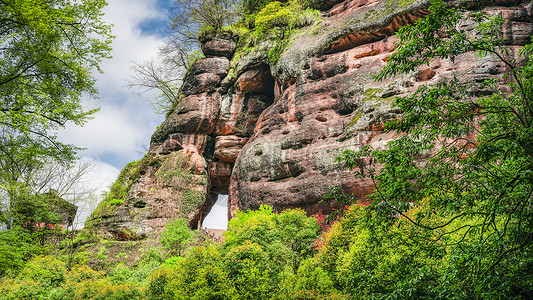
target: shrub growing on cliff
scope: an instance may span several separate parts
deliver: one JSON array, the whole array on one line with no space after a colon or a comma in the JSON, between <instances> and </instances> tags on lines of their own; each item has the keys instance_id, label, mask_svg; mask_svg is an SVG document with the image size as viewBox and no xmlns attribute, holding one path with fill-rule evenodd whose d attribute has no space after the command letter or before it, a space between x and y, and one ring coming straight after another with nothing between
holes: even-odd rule
<instances>
[{"instance_id":1,"label":"shrub growing on cliff","mask_svg":"<svg viewBox=\"0 0 533 300\"><path fill-rule=\"evenodd\" d=\"M295 16L297 7L296 8L296 3L290 3L293 5L285 5L278 1L274 1L266 5L263 9L259 11L255 17L255 33L257 36L261 36L269 30L275 27L284 27L289 25L291 21Z\"/></svg>"}]
</instances>

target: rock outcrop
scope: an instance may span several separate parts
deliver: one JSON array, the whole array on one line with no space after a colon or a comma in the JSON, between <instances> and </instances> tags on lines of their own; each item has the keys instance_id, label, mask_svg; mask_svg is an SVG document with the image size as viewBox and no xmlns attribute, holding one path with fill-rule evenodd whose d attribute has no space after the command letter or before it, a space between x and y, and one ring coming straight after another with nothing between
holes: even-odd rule
<instances>
[{"instance_id":1,"label":"rock outcrop","mask_svg":"<svg viewBox=\"0 0 533 300\"><path fill-rule=\"evenodd\" d=\"M197 151L195 147L186 146L182 149L174 146L171 151L147 154L142 160L131 163L122 171L117 181L113 186L109 194L85 223L85 228L97 231L101 237L122 241L143 239L163 230L166 224L178 218L184 218L189 220L192 228L196 225L195 221L200 217L201 208L205 205L208 185L207 164L205 160ZM173 144L175 140L170 140L167 145Z\"/></svg>"},{"instance_id":2,"label":"rock outcrop","mask_svg":"<svg viewBox=\"0 0 533 300\"><path fill-rule=\"evenodd\" d=\"M373 78L385 65L395 48L395 33L400 26L411 23L426 15L429 1L355 0L315 2L322 11L321 21L296 33L274 62L269 59L269 50L276 46L267 38L248 50L238 49L236 36L228 32L208 33L201 37L202 49L206 57L194 63L182 87L182 98L176 108L153 135L149 155L166 161L167 157L185 151L197 161L190 173L206 179L206 186L195 188L204 199L202 203L196 203L187 216L192 223L199 221L213 203L217 193L229 193L231 215L238 210L254 209L264 203L278 210L300 206L310 213L329 209L324 203L318 203L329 187L336 186L361 198L374 190L370 181L358 178L334 157L346 149L357 150L364 146L382 147L394 137L394 133L383 133L384 123L400 117L401 113L391 104L395 97L412 93L422 84L431 83L453 74L467 80L482 80L501 75L506 67L497 57L487 56L481 58L471 53L464 54L454 61L436 60L410 74L375 82ZM530 40L533 33L533 1L478 1L473 9L482 9L506 18L504 26L504 40L511 56ZM154 176L160 171L155 168L140 175L127 196L149 203L159 201L170 207L179 202L161 190ZM148 220L163 212L156 210L142 216ZM146 220L146 226L159 227ZM238 58L233 57L235 51L240 51ZM468 6L473 1L461 1ZM147 204L153 210L157 205Z\"/></svg>"}]
</instances>

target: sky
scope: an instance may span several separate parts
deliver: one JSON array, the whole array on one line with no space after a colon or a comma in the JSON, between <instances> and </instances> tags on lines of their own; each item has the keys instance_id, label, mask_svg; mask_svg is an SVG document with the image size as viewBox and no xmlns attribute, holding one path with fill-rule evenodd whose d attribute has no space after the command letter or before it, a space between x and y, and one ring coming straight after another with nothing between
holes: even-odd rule
<instances>
[{"instance_id":1,"label":"sky","mask_svg":"<svg viewBox=\"0 0 533 300\"><path fill-rule=\"evenodd\" d=\"M228 195L219 194L216 202L211 209L207 216L206 216L202 225L203 228L223 229L227 229L228 223L227 213L228 199Z\"/></svg>"},{"instance_id":2,"label":"sky","mask_svg":"<svg viewBox=\"0 0 533 300\"><path fill-rule=\"evenodd\" d=\"M138 95L136 91L125 87L128 81L134 74L132 70L132 61L141 62L157 57L158 49L163 45L168 29L168 11L174 0L109 0L105 12L104 20L109 24L113 24L113 34L115 38L112 45L112 58L102 63L104 73L95 75L97 80L96 87L99 91L99 99L84 100L84 105L88 108L95 108L100 107L100 111L95 114L93 119L82 127L70 126L59 132L59 138L63 142L87 149L79 152L78 156L84 161L92 161L95 166L93 170L88 176L88 183L98 196L107 189L117 178L120 171L128 162L142 158L148 149L151 135L164 119L163 115L156 114L147 100L154 96L155 92Z\"/></svg>"}]
</instances>

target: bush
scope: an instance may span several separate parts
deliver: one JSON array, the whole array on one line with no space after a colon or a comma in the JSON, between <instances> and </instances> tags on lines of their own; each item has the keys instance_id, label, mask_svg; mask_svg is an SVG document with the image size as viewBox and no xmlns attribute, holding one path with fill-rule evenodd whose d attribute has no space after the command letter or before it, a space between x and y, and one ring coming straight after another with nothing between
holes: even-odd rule
<instances>
[{"instance_id":1,"label":"bush","mask_svg":"<svg viewBox=\"0 0 533 300\"><path fill-rule=\"evenodd\" d=\"M40 248L34 244L28 231L18 227L4 231L0 231L0 278L10 273L14 276L16 272L23 268L27 260L34 254L38 252Z\"/></svg>"},{"instance_id":2,"label":"bush","mask_svg":"<svg viewBox=\"0 0 533 300\"><path fill-rule=\"evenodd\" d=\"M141 299L141 292L135 285L127 284L112 283L102 272L95 271L87 266L75 266L72 270L67 272L64 263L52 256L40 256L31 260L21 272L14 279L4 279L0 285L0 293L2 299L50 299L59 300L82 299L110 299L123 300Z\"/></svg>"},{"instance_id":3,"label":"bush","mask_svg":"<svg viewBox=\"0 0 533 300\"><path fill-rule=\"evenodd\" d=\"M244 11L246 15L254 14L262 9L268 4L276 0L244 0L243 3Z\"/></svg>"},{"instance_id":4,"label":"bush","mask_svg":"<svg viewBox=\"0 0 533 300\"><path fill-rule=\"evenodd\" d=\"M130 282L132 275L132 271L129 267L124 265L123 263L119 263L114 269L112 274L109 278L112 283L114 284L118 284Z\"/></svg>"},{"instance_id":5,"label":"bush","mask_svg":"<svg viewBox=\"0 0 533 300\"><path fill-rule=\"evenodd\" d=\"M62 284L65 280L66 267L64 263L53 256L39 256L32 259L18 275L17 277L20 278L33 280L43 286L56 287Z\"/></svg>"},{"instance_id":6,"label":"bush","mask_svg":"<svg viewBox=\"0 0 533 300\"><path fill-rule=\"evenodd\" d=\"M298 269L296 283L294 288L298 291L307 291L313 294L318 295L324 295L335 292L334 284L329 275L320 265L317 260L313 259L307 259L302 263Z\"/></svg>"},{"instance_id":7,"label":"bush","mask_svg":"<svg viewBox=\"0 0 533 300\"><path fill-rule=\"evenodd\" d=\"M223 267L223 258L215 246L210 245L202 247L194 247L188 252L186 257L180 258L174 261L172 265L166 265L152 274L148 286L147 295L149 299L228 299L227 295L231 294L232 289L227 280L227 275Z\"/></svg>"},{"instance_id":8,"label":"bush","mask_svg":"<svg viewBox=\"0 0 533 300\"><path fill-rule=\"evenodd\" d=\"M278 214L274 213L271 207L267 206L260 206L259 210L244 212L238 212L235 218L229 221L228 230L225 234L226 238L225 248L230 249L236 246L242 245L247 242L255 243L261 246L268 254L270 259L278 260L279 263L288 264L296 268L300 260L312 256L313 252L312 245L319 235L321 230L313 217L307 217L304 211L300 209L296 209L286 210ZM283 268L284 264L279 266Z\"/></svg>"},{"instance_id":9,"label":"bush","mask_svg":"<svg viewBox=\"0 0 533 300\"><path fill-rule=\"evenodd\" d=\"M153 273L163 265L164 261L160 252L158 249L149 249L148 251L140 263L133 268L131 268L121 263L115 266L112 273L108 278L113 284L133 284L137 286L143 286L148 283L149 277Z\"/></svg>"},{"instance_id":10,"label":"bush","mask_svg":"<svg viewBox=\"0 0 533 300\"><path fill-rule=\"evenodd\" d=\"M2 295L3 299L45 299L51 290L60 286L65 282L66 269L64 263L52 256L38 256L29 261L17 276L13 279L4 281L0 286L0 295Z\"/></svg>"},{"instance_id":11,"label":"bush","mask_svg":"<svg viewBox=\"0 0 533 300\"><path fill-rule=\"evenodd\" d=\"M175 220L168 224L165 229L162 233L160 240L161 244L172 254L181 256L182 252L193 242L194 232L188 228L187 222L182 219L178 219L180 220Z\"/></svg>"},{"instance_id":12,"label":"bush","mask_svg":"<svg viewBox=\"0 0 533 300\"><path fill-rule=\"evenodd\" d=\"M286 6L278 1L268 3L258 14L255 19L255 25L256 35L260 36L265 33L270 29L276 27L281 27L288 26L293 18L295 17L296 11L294 6Z\"/></svg>"},{"instance_id":13,"label":"bush","mask_svg":"<svg viewBox=\"0 0 533 300\"><path fill-rule=\"evenodd\" d=\"M269 260L267 253L265 253L260 245L247 241L243 245L237 246L231 249L227 254L224 260L224 267L227 274L228 280L235 290L236 295L238 299L266 299L272 296L276 292L279 281L276 270L277 266L273 260Z\"/></svg>"},{"instance_id":14,"label":"bush","mask_svg":"<svg viewBox=\"0 0 533 300\"><path fill-rule=\"evenodd\" d=\"M208 245L200 247L194 247L188 251L184 257L167 259L164 267L153 273L148 284L147 296L151 299L166 299L170 298L185 299L257 299L276 298L282 283L284 274L288 269L291 273L296 270L301 260L313 256L312 245L320 233L320 228L313 217L307 217L303 209L287 210L278 214L274 213L271 207L262 205L258 211L238 212L236 217L230 221L229 230L226 234L226 242L221 246ZM183 221L179 230L186 228Z\"/></svg>"}]
</instances>

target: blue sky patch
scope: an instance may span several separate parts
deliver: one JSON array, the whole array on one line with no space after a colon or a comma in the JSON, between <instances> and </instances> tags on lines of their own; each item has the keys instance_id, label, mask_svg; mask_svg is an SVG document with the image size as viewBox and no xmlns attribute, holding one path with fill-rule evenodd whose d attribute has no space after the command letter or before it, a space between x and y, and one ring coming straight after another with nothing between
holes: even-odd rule
<instances>
[{"instance_id":1,"label":"blue sky patch","mask_svg":"<svg viewBox=\"0 0 533 300\"><path fill-rule=\"evenodd\" d=\"M160 37L164 37L168 35L169 31L169 24L170 20L168 16L163 18L151 19L147 20L139 25L139 27L143 34L148 35L155 35ZM168 15L168 13L174 4L174 0L158 0L156 4L158 10L165 11L165 15Z\"/></svg>"}]
</instances>

